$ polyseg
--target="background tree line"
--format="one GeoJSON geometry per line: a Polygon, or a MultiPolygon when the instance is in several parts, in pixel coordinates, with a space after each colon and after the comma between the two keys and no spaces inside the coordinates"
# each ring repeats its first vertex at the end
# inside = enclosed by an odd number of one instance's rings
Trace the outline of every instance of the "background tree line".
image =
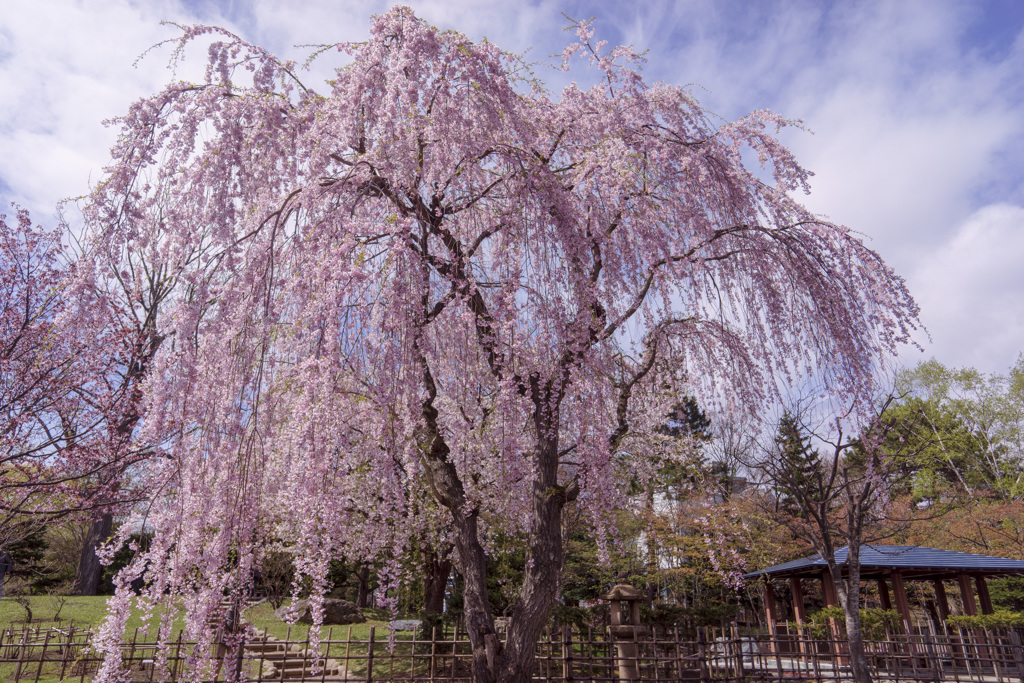
{"type": "MultiPolygon", "coordinates": [[[[853,530],[866,543],[907,544],[1024,559],[1024,488],[1021,475],[1024,437],[1024,355],[1005,374],[989,376],[972,369],[950,369],[933,359],[899,374],[894,394],[878,416],[875,446],[890,460],[876,470],[882,496],[858,529],[850,530],[847,521],[825,514],[818,529],[812,515],[801,509],[801,498],[835,512],[846,509],[848,490],[822,491],[819,482],[837,448],[855,472],[865,471],[863,434],[829,446],[806,423],[806,415],[786,411],[769,437],[709,418],[692,397],[681,400],[658,431],[664,448],[684,448],[687,456],[666,458],[648,484],[623,480],[636,505],[617,516],[617,541],[604,548],[572,506],[563,514],[567,551],[556,618],[582,621],[601,618],[600,597],[623,572],[631,583],[647,590],[647,617],[682,625],[735,619],[741,608],[757,620],[758,590],[737,580],[741,574],[817,552],[813,534],[832,533],[837,544],[846,545],[853,530]]],[[[80,492],[52,493],[45,524],[32,523],[31,511],[23,511],[23,525],[8,527],[5,545],[16,567],[11,586],[26,593],[75,592],[81,557],[94,516],[72,507],[60,512],[61,504],[87,496],[92,482],[83,478],[80,492]]],[[[441,539],[411,549],[400,559],[408,579],[396,597],[399,612],[422,616],[427,623],[457,623],[461,616],[461,578],[452,562],[450,544],[441,539]]],[[[521,537],[498,533],[489,554],[488,590],[497,615],[507,610],[525,563],[521,537]]],[[[370,608],[379,582],[376,564],[338,558],[331,562],[330,594],[370,608]]],[[[293,593],[294,566],[287,542],[268,556],[257,578],[257,592],[278,603],[293,593]]],[[[1024,610],[1024,580],[1005,579],[990,582],[994,604],[1010,610],[1024,610]]],[[[124,547],[102,571],[96,592],[111,594],[114,574],[129,562],[133,552],[124,547]]]]}

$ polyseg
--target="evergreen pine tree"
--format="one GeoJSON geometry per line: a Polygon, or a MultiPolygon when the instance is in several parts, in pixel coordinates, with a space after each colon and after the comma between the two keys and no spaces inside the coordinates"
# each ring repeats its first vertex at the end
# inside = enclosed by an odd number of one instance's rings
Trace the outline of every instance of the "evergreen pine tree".
{"type": "Polygon", "coordinates": [[[774,440],[778,453],[778,475],[775,479],[779,507],[786,513],[799,518],[806,518],[805,505],[819,503],[823,496],[821,476],[822,470],[820,455],[811,445],[810,438],[805,435],[798,420],[787,411],[780,420],[777,434],[774,440]]]}

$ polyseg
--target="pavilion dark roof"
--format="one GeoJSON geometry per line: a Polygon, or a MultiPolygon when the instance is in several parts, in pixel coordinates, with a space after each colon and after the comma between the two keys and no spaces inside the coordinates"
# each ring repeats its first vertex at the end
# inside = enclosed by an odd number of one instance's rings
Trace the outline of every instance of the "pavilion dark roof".
{"type": "MultiPolygon", "coordinates": [[[[860,552],[861,570],[861,579],[878,578],[897,571],[908,579],[932,579],[965,573],[990,577],[1024,575],[1024,561],[915,546],[863,545],[860,552]]],[[[819,554],[746,574],[745,580],[766,576],[774,578],[807,577],[819,577],[827,565],[819,554]]],[[[848,546],[836,550],[836,561],[841,565],[846,565],[848,558],[848,546]]]]}

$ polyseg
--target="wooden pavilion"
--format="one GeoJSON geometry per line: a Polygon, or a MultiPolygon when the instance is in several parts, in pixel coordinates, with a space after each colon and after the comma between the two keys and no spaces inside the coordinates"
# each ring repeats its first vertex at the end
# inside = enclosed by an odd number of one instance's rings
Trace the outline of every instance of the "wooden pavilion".
{"type": "MultiPolygon", "coordinates": [[[[986,579],[1010,576],[1024,576],[1024,561],[914,546],[865,545],[860,549],[861,581],[877,581],[880,600],[884,609],[897,609],[905,633],[910,631],[911,618],[905,585],[905,581],[931,581],[935,590],[938,616],[943,622],[950,613],[945,587],[946,581],[955,581],[962,597],[964,613],[977,616],[979,602],[982,614],[991,614],[993,610],[986,579]]],[[[796,622],[806,622],[802,580],[809,579],[822,581],[824,600],[827,606],[839,606],[836,590],[826,562],[819,554],[744,575],[745,580],[763,579],[766,585],[765,605],[768,628],[772,637],[777,634],[778,613],[771,580],[788,579],[792,593],[796,622]]],[[[848,566],[848,546],[836,550],[836,561],[841,567],[848,566]]]]}

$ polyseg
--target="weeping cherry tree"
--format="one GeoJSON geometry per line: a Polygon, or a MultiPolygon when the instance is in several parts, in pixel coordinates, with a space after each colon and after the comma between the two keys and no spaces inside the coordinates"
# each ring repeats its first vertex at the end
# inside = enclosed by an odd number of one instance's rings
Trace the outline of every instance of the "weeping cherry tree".
{"type": "MultiPolygon", "coordinates": [[[[145,270],[174,278],[178,287],[161,304],[161,343],[147,375],[137,438],[161,448],[145,522],[156,533],[151,547],[123,572],[100,642],[110,655],[97,681],[120,680],[119,636],[128,613],[128,583],[145,569],[151,580],[142,604],[181,600],[188,612],[185,638],[200,642],[188,664],[195,679],[217,667],[206,621],[225,595],[242,595],[267,547],[287,537],[316,608],[332,556],[378,558],[383,592],[404,580],[395,556],[414,539],[442,530],[453,543],[464,586],[464,615],[476,681],[529,681],[536,642],[558,595],[563,560],[562,511],[573,500],[600,531],[624,499],[623,472],[641,480],[656,471],[645,457],[663,417],[685,394],[716,410],[753,411],[777,393],[777,387],[813,371],[836,395],[870,398],[875,360],[905,342],[916,325],[917,308],[900,278],[851,232],[808,212],[790,196],[807,189],[808,174],[774,136],[788,121],[762,110],[731,123],[716,120],[682,87],[644,81],[635,52],[594,43],[587,23],[563,59],[599,76],[599,86],[550,92],[517,59],[492,44],[432,27],[403,7],[374,18],[367,41],[324,49],[342,57],[333,79],[317,90],[302,81],[302,70],[219,28],[185,27],[178,52],[201,40],[211,43],[205,81],[172,83],[127,111],[107,174],[85,208],[92,233],[95,287],[111,276],[146,287],[145,270]],[[496,638],[485,580],[490,533],[499,524],[525,534],[527,561],[503,644],[496,638]],[[129,272],[119,267],[127,252],[147,267],[129,272]]],[[[169,615],[158,636],[170,638],[169,615]]]]}

